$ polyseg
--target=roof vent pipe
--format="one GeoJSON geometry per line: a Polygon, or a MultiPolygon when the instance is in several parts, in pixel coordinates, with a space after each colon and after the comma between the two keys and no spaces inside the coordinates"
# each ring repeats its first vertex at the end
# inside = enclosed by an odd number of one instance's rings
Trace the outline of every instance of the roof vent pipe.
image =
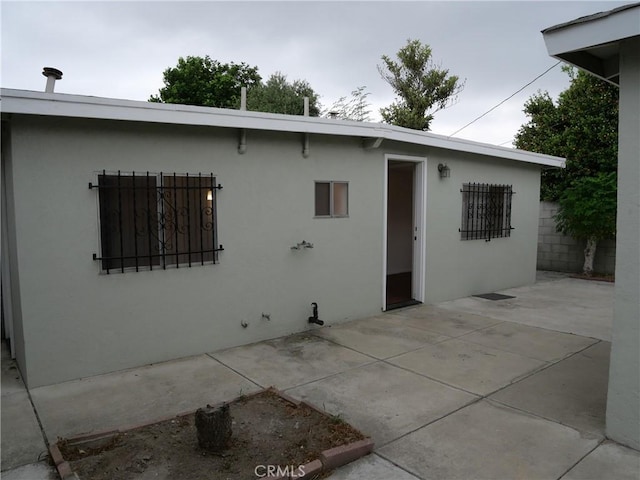
{"type": "Polygon", "coordinates": [[[241,95],[240,110],[243,111],[247,110],[247,90],[246,86],[242,86],[241,89],[241,95]]]}
{"type": "Polygon", "coordinates": [[[53,93],[56,80],[61,79],[63,75],[61,71],[55,68],[49,67],[44,67],[42,73],[47,79],[45,90],[46,93],[53,93]]]}

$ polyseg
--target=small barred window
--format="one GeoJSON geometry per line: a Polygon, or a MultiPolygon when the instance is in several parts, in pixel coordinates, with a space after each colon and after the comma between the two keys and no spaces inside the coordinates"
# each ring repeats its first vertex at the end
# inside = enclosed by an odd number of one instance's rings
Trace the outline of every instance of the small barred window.
{"type": "Polygon", "coordinates": [[[461,240],[468,240],[483,239],[489,242],[491,238],[509,237],[512,229],[511,222],[511,206],[513,191],[511,185],[501,185],[468,183],[463,185],[462,191],[462,213],[461,240]]]}

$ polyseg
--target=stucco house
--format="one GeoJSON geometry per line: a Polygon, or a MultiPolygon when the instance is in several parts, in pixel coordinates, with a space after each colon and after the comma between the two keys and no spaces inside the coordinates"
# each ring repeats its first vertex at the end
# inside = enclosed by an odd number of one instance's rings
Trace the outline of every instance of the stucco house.
{"type": "Polygon", "coordinates": [[[29,388],[254,342],[317,327],[309,322],[315,302],[319,319],[330,325],[416,302],[431,303],[535,282],[540,169],[562,167],[563,159],[379,124],[59,94],[5,89],[1,91],[2,121],[2,284],[5,333],[29,388]]]}
{"type": "Polygon", "coordinates": [[[615,300],[606,423],[607,435],[621,443],[640,450],[640,159],[640,3],[635,3],[584,17],[545,29],[542,33],[550,55],[619,86],[619,114],[618,175],[615,300]]]}

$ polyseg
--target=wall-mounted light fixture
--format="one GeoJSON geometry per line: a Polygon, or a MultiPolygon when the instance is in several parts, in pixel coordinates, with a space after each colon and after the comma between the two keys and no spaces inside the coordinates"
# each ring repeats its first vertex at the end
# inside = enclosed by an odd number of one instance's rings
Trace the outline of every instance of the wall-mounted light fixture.
{"type": "Polygon", "coordinates": [[[450,169],[446,164],[440,163],[437,168],[438,168],[440,178],[446,178],[450,177],[450,169]]]}
{"type": "Polygon", "coordinates": [[[213,199],[213,194],[211,190],[210,189],[207,193],[207,195],[206,200],[208,201],[212,201],[213,199]]]}

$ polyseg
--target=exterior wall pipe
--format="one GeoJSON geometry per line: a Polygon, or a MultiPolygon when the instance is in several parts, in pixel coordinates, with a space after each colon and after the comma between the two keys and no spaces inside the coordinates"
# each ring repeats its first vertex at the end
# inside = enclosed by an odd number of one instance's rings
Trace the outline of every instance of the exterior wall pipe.
{"type": "Polygon", "coordinates": [[[239,137],[238,152],[239,154],[243,154],[245,153],[247,149],[246,144],[246,129],[243,128],[239,130],[239,137]]]}
{"type": "Polygon", "coordinates": [[[304,134],[303,143],[303,149],[302,154],[304,158],[308,158],[309,154],[310,146],[309,132],[304,134]]]}
{"type": "MultiPolygon", "coordinates": [[[[303,142],[303,149],[302,153],[304,158],[308,158],[309,154],[309,147],[310,143],[309,138],[309,133],[305,133],[304,135],[303,142]]],[[[304,97],[304,116],[307,117],[309,116],[309,97],[304,97]]]]}
{"type": "MultiPolygon", "coordinates": [[[[243,128],[239,130],[239,134],[238,153],[243,155],[246,151],[246,129],[243,128]]],[[[247,111],[247,89],[244,85],[241,89],[241,94],[240,111],[247,111]]]]}

